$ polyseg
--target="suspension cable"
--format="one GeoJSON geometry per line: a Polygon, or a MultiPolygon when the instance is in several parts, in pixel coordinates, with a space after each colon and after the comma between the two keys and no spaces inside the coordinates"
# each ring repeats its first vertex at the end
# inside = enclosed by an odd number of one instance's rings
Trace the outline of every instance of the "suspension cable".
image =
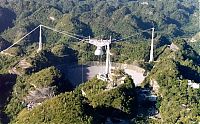
{"type": "Polygon", "coordinates": [[[141,30],[140,29],[140,33],[138,33],[128,36],[124,38],[120,39],[116,40],[118,39],[112,41],[116,42],[121,41],[122,41],[132,37],[136,35],[141,33],[141,32],[145,32],[151,30],[153,28],[149,28],[151,29],[141,30]]]}
{"type": "Polygon", "coordinates": [[[87,37],[73,33],[64,31],[61,32],[67,33],[71,35],[72,35],[82,38],[87,38],[87,37]]]}
{"type": "Polygon", "coordinates": [[[72,35],[71,35],[64,31],[60,31],[56,29],[43,25],[40,25],[43,27],[56,32],[59,33],[60,33],[67,36],[74,38],[78,40],[84,40],[79,38],[78,38],[72,35]]]}
{"type": "MultiPolygon", "coordinates": [[[[84,42],[85,41],[89,40],[85,38],[87,38],[87,37],[79,35],[64,31],[60,31],[56,29],[52,28],[48,26],[42,25],[40,25],[38,26],[31,31],[21,38],[16,42],[7,48],[1,51],[1,53],[2,53],[7,50],[9,49],[18,43],[33,32],[39,27],[41,26],[48,29],[64,35],[71,37],[84,42]],[[82,37],[82,39],[80,38],[77,37],[82,37]]],[[[139,34],[141,33],[137,33],[133,35],[130,35],[130,36],[120,39],[112,40],[115,42],[116,42],[120,41],[125,40],[134,36],[138,34],[139,34]]],[[[144,32],[152,29],[151,27],[150,29],[142,30],[139,32],[144,32]]]]}
{"type": "Polygon", "coordinates": [[[24,36],[17,41],[9,47],[1,51],[1,53],[2,53],[7,50],[9,49],[18,43],[22,40],[33,32],[38,28],[41,26],[38,26],[24,36]]]}

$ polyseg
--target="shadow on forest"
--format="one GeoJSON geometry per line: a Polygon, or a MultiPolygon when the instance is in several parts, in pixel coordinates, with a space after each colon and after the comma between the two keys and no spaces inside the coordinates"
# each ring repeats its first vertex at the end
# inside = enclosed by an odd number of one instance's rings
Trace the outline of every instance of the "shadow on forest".
{"type": "Polygon", "coordinates": [[[192,69],[189,67],[182,65],[180,65],[179,69],[183,77],[190,80],[194,80],[194,82],[200,82],[200,75],[197,71],[192,69]],[[185,73],[186,72],[188,73],[185,73]]]}
{"type": "Polygon", "coordinates": [[[3,109],[11,95],[13,88],[13,87],[16,82],[16,80],[17,76],[12,74],[2,74],[4,75],[0,75],[0,111],[1,109],[0,114],[0,118],[2,119],[2,123],[6,123],[5,124],[9,122],[9,119],[4,112],[2,112],[3,109]]]}
{"type": "Polygon", "coordinates": [[[0,21],[1,25],[0,28],[0,32],[2,32],[9,28],[12,28],[10,27],[14,26],[13,22],[16,18],[16,14],[14,12],[7,8],[1,8],[0,6],[0,21]]]}
{"type": "Polygon", "coordinates": [[[108,124],[113,123],[121,123],[125,124],[136,123],[143,123],[147,124],[148,123],[147,119],[151,116],[154,116],[158,114],[158,112],[156,106],[157,101],[151,101],[145,98],[145,95],[150,96],[151,94],[151,89],[146,88],[136,87],[136,100],[136,104],[133,105],[131,109],[132,112],[130,113],[129,114],[117,108],[110,107],[100,106],[94,109],[89,105],[85,105],[87,106],[85,108],[88,110],[85,110],[87,114],[93,116],[95,121],[95,123],[104,123],[108,124]]]}
{"type": "Polygon", "coordinates": [[[126,113],[116,108],[109,106],[111,107],[100,106],[95,108],[95,109],[91,106],[88,104],[84,104],[84,105],[86,109],[84,110],[86,114],[93,117],[94,118],[94,122],[99,124],[102,123],[108,124],[109,123],[121,123],[123,122],[124,124],[128,123],[128,118],[130,116],[126,113]]]}
{"type": "Polygon", "coordinates": [[[140,118],[147,118],[151,116],[154,116],[158,114],[158,111],[156,106],[157,102],[157,98],[154,97],[154,95],[152,95],[152,89],[150,88],[146,88],[136,87],[136,93],[137,105],[136,109],[137,107],[137,112],[136,116],[140,118]]]}
{"type": "Polygon", "coordinates": [[[87,81],[88,81],[88,77],[89,77],[88,73],[89,71],[86,65],[74,65],[68,66],[70,65],[65,65],[61,67],[59,67],[59,69],[65,76],[70,82],[73,86],[74,87],[75,87],[87,81]]]}

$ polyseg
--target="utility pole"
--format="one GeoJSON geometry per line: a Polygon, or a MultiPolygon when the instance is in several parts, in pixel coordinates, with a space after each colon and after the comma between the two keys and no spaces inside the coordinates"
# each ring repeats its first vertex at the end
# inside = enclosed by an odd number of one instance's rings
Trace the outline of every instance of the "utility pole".
{"type": "Polygon", "coordinates": [[[39,49],[38,47],[37,53],[39,53],[42,49],[42,25],[40,25],[39,28],[39,49]]]}
{"type": "Polygon", "coordinates": [[[154,38],[154,32],[155,28],[153,26],[152,30],[152,34],[151,45],[150,55],[150,59],[149,62],[153,62],[154,60],[153,56],[153,52],[154,42],[153,44],[154,38]]]}

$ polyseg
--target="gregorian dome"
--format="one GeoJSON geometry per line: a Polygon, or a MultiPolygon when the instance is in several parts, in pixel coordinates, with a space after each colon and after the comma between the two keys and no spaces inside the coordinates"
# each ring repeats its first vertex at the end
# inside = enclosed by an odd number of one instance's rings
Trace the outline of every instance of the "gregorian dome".
{"type": "Polygon", "coordinates": [[[99,55],[97,56],[103,55],[103,52],[102,47],[97,47],[97,49],[95,51],[95,55],[99,55]]]}

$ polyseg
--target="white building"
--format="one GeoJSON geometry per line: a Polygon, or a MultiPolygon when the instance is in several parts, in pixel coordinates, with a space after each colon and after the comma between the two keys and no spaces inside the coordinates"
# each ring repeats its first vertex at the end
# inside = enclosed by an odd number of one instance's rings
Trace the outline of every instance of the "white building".
{"type": "Polygon", "coordinates": [[[195,89],[199,89],[200,88],[200,84],[198,83],[192,83],[192,81],[190,80],[188,80],[188,86],[189,86],[195,89]]]}
{"type": "Polygon", "coordinates": [[[142,2],[141,4],[144,5],[148,5],[150,3],[146,2],[142,2]]]}

